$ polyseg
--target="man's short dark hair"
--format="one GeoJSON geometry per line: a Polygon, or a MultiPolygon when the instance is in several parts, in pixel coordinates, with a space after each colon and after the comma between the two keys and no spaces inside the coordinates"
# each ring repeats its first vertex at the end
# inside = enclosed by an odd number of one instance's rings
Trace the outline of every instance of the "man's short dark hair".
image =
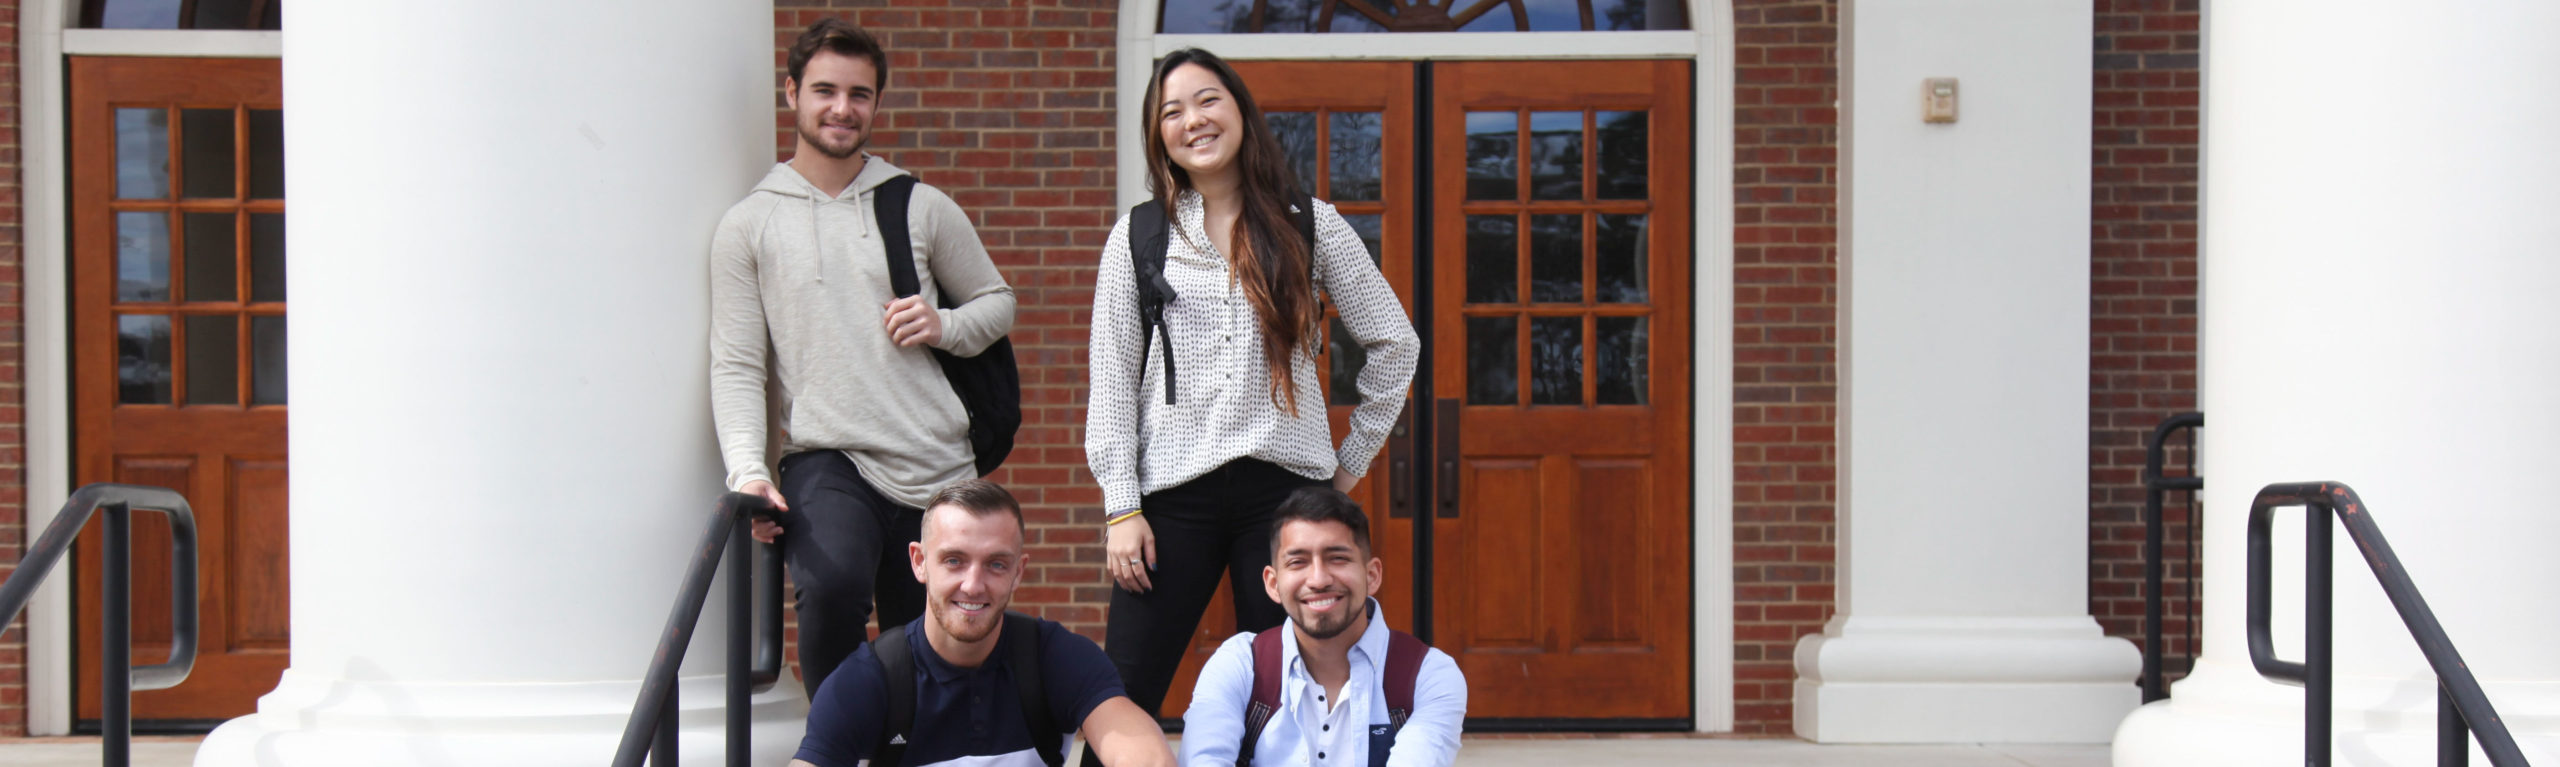
{"type": "Polygon", "coordinates": [[[814,23],[802,33],[789,49],[787,61],[787,74],[794,88],[798,87],[807,64],[819,51],[823,50],[850,57],[868,58],[876,71],[875,92],[885,92],[891,69],[884,50],[872,35],[854,23],[839,17],[825,17],[814,23]]]}
{"type": "Polygon", "coordinates": [[[1325,485],[1310,485],[1296,490],[1278,506],[1273,516],[1270,548],[1275,561],[1280,553],[1282,529],[1290,522],[1338,522],[1350,529],[1355,543],[1364,557],[1372,553],[1369,521],[1358,503],[1346,494],[1325,485]]]}
{"type": "Polygon", "coordinates": [[[965,511],[973,517],[981,518],[999,513],[1013,516],[1019,533],[1024,530],[1023,516],[1016,498],[998,483],[982,479],[969,479],[953,483],[939,490],[924,507],[928,513],[940,507],[949,506],[965,511]]]}

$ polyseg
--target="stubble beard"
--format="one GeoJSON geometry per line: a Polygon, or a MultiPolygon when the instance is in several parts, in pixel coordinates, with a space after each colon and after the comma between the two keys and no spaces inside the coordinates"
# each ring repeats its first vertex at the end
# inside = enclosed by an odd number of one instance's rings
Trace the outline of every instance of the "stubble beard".
{"type": "MultiPolygon", "coordinates": [[[[1313,639],[1326,640],[1340,635],[1353,625],[1365,622],[1367,618],[1367,600],[1362,597],[1352,613],[1342,615],[1340,622],[1329,626],[1304,620],[1299,621],[1300,629],[1313,639]]],[[[1340,598],[1347,602],[1353,598],[1345,593],[1340,598]]]]}
{"type": "MultiPolygon", "coordinates": [[[[937,603],[929,610],[931,618],[941,626],[944,633],[961,642],[973,643],[984,639],[991,635],[999,621],[991,620],[982,625],[972,625],[967,617],[957,608],[937,603]]],[[[991,604],[990,612],[1001,615],[991,604]]]]}
{"type": "Polygon", "coordinates": [[[796,128],[800,140],[828,158],[840,160],[852,157],[866,147],[869,135],[867,130],[860,131],[859,136],[841,149],[826,143],[820,138],[820,132],[812,130],[806,122],[796,128]]]}

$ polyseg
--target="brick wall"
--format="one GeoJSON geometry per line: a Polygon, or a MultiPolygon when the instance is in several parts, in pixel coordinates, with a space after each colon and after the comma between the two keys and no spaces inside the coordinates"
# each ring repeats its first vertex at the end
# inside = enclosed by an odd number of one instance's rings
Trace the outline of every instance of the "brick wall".
{"type": "Polygon", "coordinates": [[[1735,109],[1734,525],[1736,731],[1746,733],[1783,733],[1792,731],[1793,650],[1798,637],[1817,632],[1835,610],[1837,346],[1838,6],[1835,0],[1736,0],[1735,109]]]}
{"type": "Polygon", "coordinates": [[[1101,490],[1088,471],[1082,449],[1087,332],[1097,258],[1115,214],[1114,167],[1116,0],[784,1],[776,6],[777,157],[787,158],[793,146],[793,123],[780,89],[787,47],[807,25],[826,15],[844,16],[880,36],[891,57],[891,73],[871,151],[950,193],[967,213],[1019,300],[1013,341],[1023,378],[1024,423],[1013,452],[995,478],[1024,503],[1032,562],[1014,604],[1100,641],[1109,589],[1100,569],[1101,490]]]}
{"type": "MultiPolygon", "coordinates": [[[[2196,409],[2197,213],[2200,61],[2198,0],[2096,0],[2093,138],[2090,468],[2090,609],[2109,634],[2142,641],[2141,560],[2144,446],[2152,429],[2168,414],[2196,409]]],[[[2166,666],[2174,675],[2194,652],[2191,595],[2197,592],[2184,495],[2168,495],[2164,559],[2167,563],[2163,631],[2166,666]]],[[[2172,472],[2186,464],[2183,451],[2170,455],[2172,472]]]]}
{"type": "MultiPolygon", "coordinates": [[[[26,536],[24,399],[22,291],[23,270],[22,193],[19,120],[18,1],[0,0],[0,579],[12,573],[23,552],[26,536]]],[[[0,628],[0,738],[26,735],[26,647],[23,617],[0,628]]]]}

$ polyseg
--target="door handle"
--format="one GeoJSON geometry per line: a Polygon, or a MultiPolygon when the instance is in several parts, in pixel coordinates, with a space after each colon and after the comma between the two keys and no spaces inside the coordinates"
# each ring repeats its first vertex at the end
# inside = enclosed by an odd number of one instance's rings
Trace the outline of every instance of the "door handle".
{"type": "Polygon", "coordinates": [[[1459,424],[1460,400],[1453,398],[1441,398],[1436,401],[1434,457],[1438,464],[1438,475],[1435,490],[1437,502],[1436,518],[1455,519],[1460,516],[1460,429],[1459,424]]]}
{"type": "Polygon", "coordinates": [[[1412,499],[1414,484],[1412,461],[1412,427],[1414,416],[1413,407],[1406,407],[1401,413],[1388,441],[1388,480],[1390,487],[1389,518],[1409,518],[1413,516],[1412,499]]]}

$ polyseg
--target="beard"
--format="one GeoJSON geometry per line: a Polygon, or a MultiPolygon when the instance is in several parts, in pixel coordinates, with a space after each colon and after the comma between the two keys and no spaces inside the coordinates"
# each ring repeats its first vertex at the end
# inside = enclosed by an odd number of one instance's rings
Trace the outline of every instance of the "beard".
{"type": "Polygon", "coordinates": [[[947,635],[962,642],[974,643],[989,637],[1001,623],[1002,610],[995,608],[992,604],[988,612],[988,620],[973,624],[965,613],[940,599],[929,604],[928,617],[936,622],[947,635]]]}
{"type": "Polygon", "coordinates": [[[814,148],[827,157],[840,160],[852,157],[866,146],[869,135],[867,129],[859,132],[857,137],[845,143],[833,145],[827,143],[821,138],[822,134],[814,122],[803,120],[796,126],[798,137],[803,142],[814,148]]]}
{"type": "MultiPolygon", "coordinates": [[[[1325,623],[1308,619],[1302,616],[1296,616],[1299,629],[1312,639],[1325,640],[1338,636],[1352,626],[1365,623],[1367,619],[1368,600],[1360,598],[1357,607],[1349,613],[1333,612],[1333,623],[1325,623]]],[[[1347,602],[1353,599],[1351,595],[1344,594],[1339,597],[1347,602]]]]}

